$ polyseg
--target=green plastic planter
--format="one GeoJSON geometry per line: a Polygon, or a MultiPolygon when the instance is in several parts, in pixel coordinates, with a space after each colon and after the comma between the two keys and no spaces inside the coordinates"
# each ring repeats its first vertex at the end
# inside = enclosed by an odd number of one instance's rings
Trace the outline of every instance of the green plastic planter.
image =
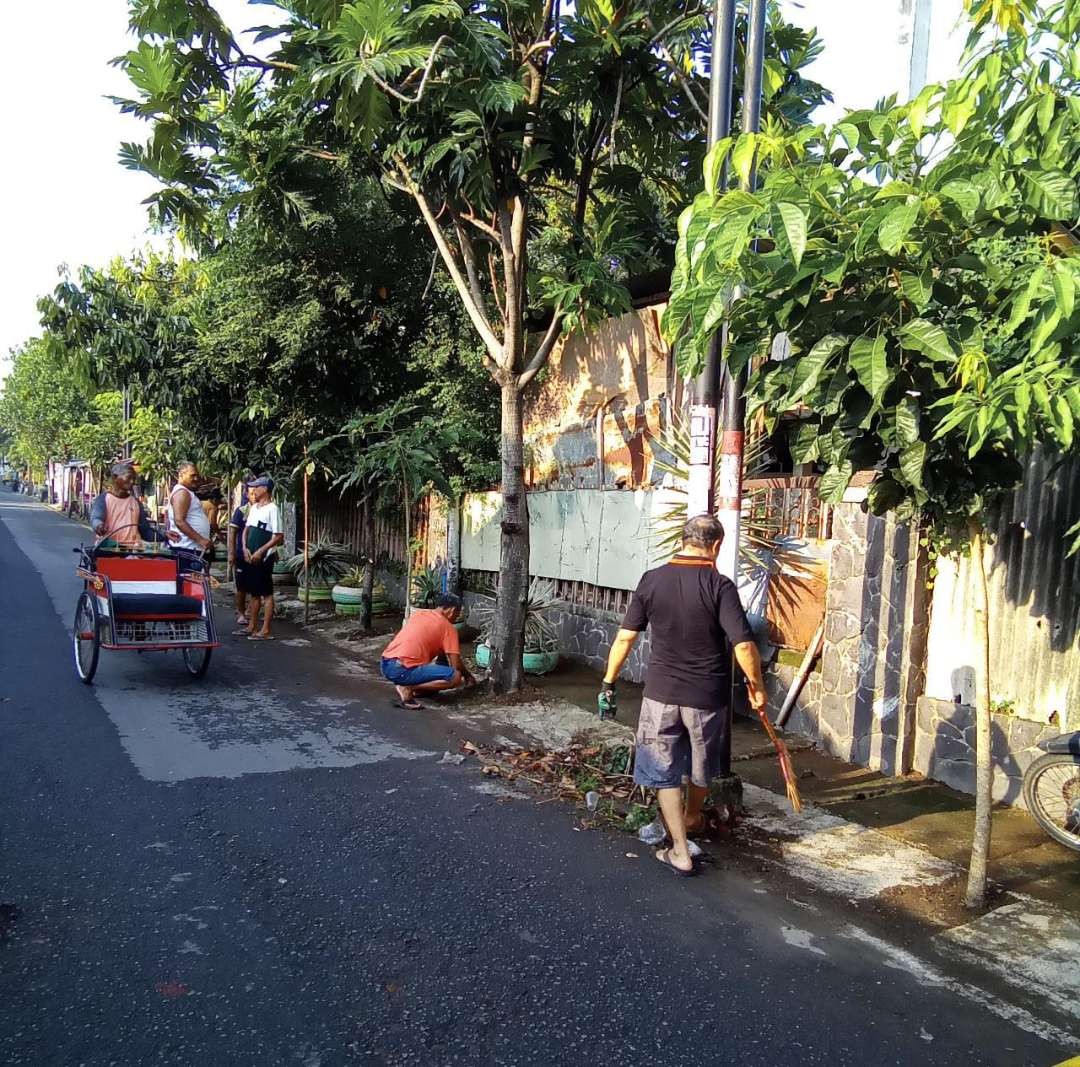
{"type": "MultiPolygon", "coordinates": [[[[546,652],[524,652],[522,658],[523,667],[526,673],[536,675],[542,675],[550,672],[558,665],[560,654],[557,650],[546,652]]],[[[483,669],[489,669],[491,654],[490,648],[486,643],[477,645],[475,652],[476,664],[483,669]]]]}

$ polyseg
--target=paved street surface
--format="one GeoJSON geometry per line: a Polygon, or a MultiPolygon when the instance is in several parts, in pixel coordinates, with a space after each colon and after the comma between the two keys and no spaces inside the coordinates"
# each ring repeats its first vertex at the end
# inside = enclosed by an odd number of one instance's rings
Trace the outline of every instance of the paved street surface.
{"type": "Polygon", "coordinates": [[[506,798],[472,766],[439,765],[438,756],[458,742],[434,711],[418,717],[391,709],[386,692],[350,675],[330,651],[285,626],[272,646],[226,638],[203,682],[188,680],[176,655],[104,654],[94,687],[75,677],[68,631],[79,587],[72,573],[83,529],[21,497],[0,495],[0,1064],[606,1064],[1052,1064],[1066,1058],[1062,1045],[1018,1026],[880,948],[877,933],[854,937],[843,908],[806,903],[744,857],[726,857],[702,879],[678,881],[627,835],[577,831],[565,805],[506,798]]]}

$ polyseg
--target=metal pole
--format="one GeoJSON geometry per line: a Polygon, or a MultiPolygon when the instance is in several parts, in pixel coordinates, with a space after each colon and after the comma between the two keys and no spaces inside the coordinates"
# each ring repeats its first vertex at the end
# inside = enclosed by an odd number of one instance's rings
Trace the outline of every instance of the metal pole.
{"type": "MultiPolygon", "coordinates": [[[[738,573],[738,557],[742,496],[746,369],[735,375],[725,374],[720,441],[720,460],[717,514],[724,528],[725,536],[718,562],[720,572],[735,581],[738,573]]],[[[742,132],[755,134],[760,128],[762,96],[761,92],[765,37],[766,0],[751,0],[746,47],[742,115],[742,132]]],[[[756,166],[751,171],[746,186],[751,191],[756,185],[756,166]]],[[[737,289],[732,300],[739,297],[737,289]]]]}
{"type": "MultiPolygon", "coordinates": [[[[718,496],[716,511],[725,533],[717,566],[721,573],[737,583],[741,515],[744,448],[745,396],[746,374],[744,370],[736,375],[725,373],[719,449],[718,496]]],[[[760,127],[762,75],[764,58],[766,0],[751,0],[746,43],[741,127],[743,132],[758,132],[760,127]]],[[[735,681],[737,667],[732,663],[732,693],[728,705],[728,728],[720,759],[722,776],[731,777],[731,736],[736,699],[743,700],[735,681]]],[[[746,188],[751,189],[756,185],[756,168],[752,168],[746,188]]],[[[732,302],[739,298],[739,287],[732,294],[732,302]]]]}
{"type": "MultiPolygon", "coordinates": [[[[705,365],[694,382],[694,398],[690,410],[690,461],[688,481],[688,518],[712,512],[714,483],[713,473],[716,442],[717,407],[722,347],[722,337],[716,334],[709,345],[705,365]]],[[[709,121],[706,144],[710,149],[731,132],[735,22],[735,0],[716,0],[713,15],[713,39],[711,59],[709,121]]],[[[720,173],[718,188],[722,189],[726,186],[727,168],[726,161],[720,173]]]]}
{"type": "Polygon", "coordinates": [[[303,486],[304,508],[304,579],[305,585],[304,608],[304,624],[307,625],[309,620],[310,592],[310,586],[308,570],[309,554],[309,494],[308,490],[309,484],[309,476],[306,463],[305,465],[303,486]]]}

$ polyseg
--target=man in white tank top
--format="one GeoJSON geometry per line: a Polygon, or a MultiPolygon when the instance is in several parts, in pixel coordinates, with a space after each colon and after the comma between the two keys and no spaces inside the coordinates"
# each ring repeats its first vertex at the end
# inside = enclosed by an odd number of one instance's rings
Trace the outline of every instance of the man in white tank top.
{"type": "Polygon", "coordinates": [[[200,480],[199,472],[195,463],[188,461],[179,464],[177,482],[171,493],[168,509],[168,529],[179,534],[179,539],[173,541],[174,547],[203,552],[210,546],[210,522],[193,490],[200,480]]]}

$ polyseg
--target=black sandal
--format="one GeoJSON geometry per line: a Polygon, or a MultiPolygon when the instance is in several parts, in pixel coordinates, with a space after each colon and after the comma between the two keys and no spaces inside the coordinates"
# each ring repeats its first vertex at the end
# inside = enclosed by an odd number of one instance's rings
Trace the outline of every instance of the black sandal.
{"type": "Polygon", "coordinates": [[[656,851],[655,856],[658,862],[678,876],[683,877],[692,877],[698,875],[699,872],[696,864],[693,864],[689,870],[685,870],[673,864],[670,860],[671,848],[664,848],[656,851]]]}

